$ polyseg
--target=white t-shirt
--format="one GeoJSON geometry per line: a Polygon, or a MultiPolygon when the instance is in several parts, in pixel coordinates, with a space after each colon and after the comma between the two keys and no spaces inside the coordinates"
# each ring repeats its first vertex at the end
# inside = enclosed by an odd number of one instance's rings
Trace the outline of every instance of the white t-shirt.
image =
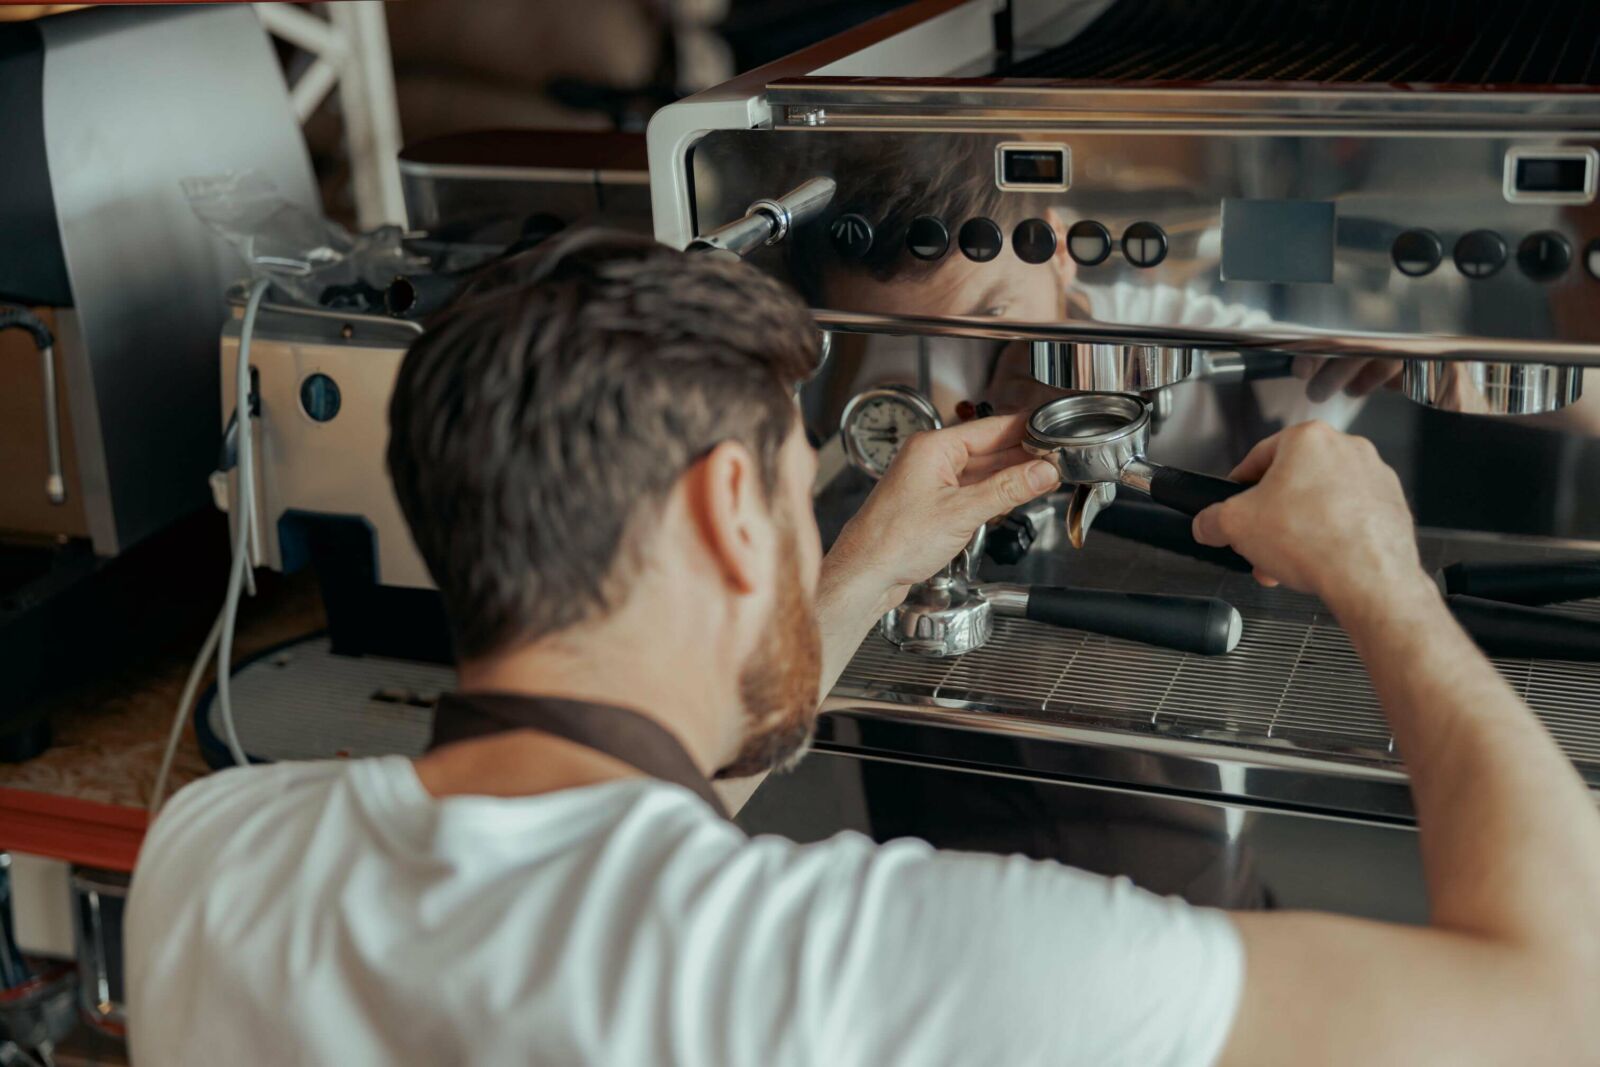
{"type": "Polygon", "coordinates": [[[350,762],[294,763],[220,773],[183,790],[159,817],[140,854],[126,923],[129,1035],[137,1067],[195,1064],[446,1064],[787,1065],[977,1064],[1210,1065],[1229,1032],[1242,984],[1242,947],[1229,917],[1053,863],[937,850],[910,840],[881,846],[850,832],[814,845],[746,835],[681,786],[636,778],[526,798],[431,797],[405,758],[389,757],[350,762]]]}

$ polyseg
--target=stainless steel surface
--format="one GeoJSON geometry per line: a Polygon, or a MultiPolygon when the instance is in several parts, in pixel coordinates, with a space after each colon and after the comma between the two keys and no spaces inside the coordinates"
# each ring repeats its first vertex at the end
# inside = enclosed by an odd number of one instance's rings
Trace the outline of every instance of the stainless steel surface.
{"type": "MultiPolygon", "coordinates": [[[[923,735],[951,734],[952,746],[912,756],[834,747],[837,738],[893,744],[902,733],[890,723],[868,724],[843,713],[824,717],[819,743],[794,771],[769,777],[738,815],[738,824],[750,834],[779,834],[801,842],[820,841],[849,829],[883,841],[913,836],[941,848],[1047,858],[1108,876],[1125,876],[1152,892],[1180,896],[1194,904],[1235,908],[1317,909],[1401,922],[1426,922],[1427,910],[1415,832],[1407,826],[1279,809],[1250,803],[1130,790],[1081,777],[1056,777],[1049,765],[975,766],[963,760],[956,746],[968,739],[948,730],[923,730],[923,735]]],[[[1019,742],[1012,755],[1034,755],[1019,742]]]]}
{"type": "Polygon", "coordinates": [[[837,184],[830,178],[811,178],[777,199],[761,198],[751,203],[743,216],[695,239],[689,245],[690,250],[729,252],[742,258],[759,248],[780,243],[788,236],[792,228],[817,216],[831,202],[837,184]]]}
{"type": "MultiPolygon", "coordinates": [[[[1600,144],[1600,97],[1588,90],[1600,77],[1557,24],[1590,18],[1587,4],[1562,0],[1538,19],[1509,19],[1491,5],[1370,13],[1389,22],[1378,37],[1351,31],[1368,17],[1272,0],[1255,0],[1253,22],[1191,4],[1056,0],[1004,9],[1010,42],[983,26],[994,12],[977,3],[912,5],[900,16],[668,109],[657,125],[678,135],[651,139],[654,162],[658,234],[682,242],[687,211],[702,230],[740,213],[752,190],[822,173],[840,180],[838,207],[873,221],[939,212],[952,235],[968,218],[992,216],[1006,235],[1024,218],[1048,222],[1063,253],[1070,224],[1095,220],[1116,240],[1138,221],[1160,225],[1171,247],[1157,263],[1137,265],[1119,248],[1069,264],[1064,254],[1026,263],[1008,248],[977,263],[952,250],[933,265],[879,254],[865,271],[842,259],[802,269],[899,287],[890,295],[870,285],[807,286],[821,323],[842,331],[933,334],[1106,346],[1100,364],[1120,363],[1119,345],[1192,350],[1260,349],[1303,354],[1600,365],[1600,311],[1587,297],[1592,278],[1581,253],[1592,238],[1589,179],[1569,194],[1520,189],[1512,175],[1521,156],[1590,158],[1600,144]],[[1513,249],[1526,234],[1558,232],[1574,252],[1570,268],[1535,281],[1514,262],[1489,274],[1457,268],[1450,251],[1472,229],[1496,230],[1513,249]],[[1070,191],[993,182],[997,145],[1062,146],[1072,158],[1070,191]],[[1316,239],[1226,217],[1224,204],[1325,207],[1332,231],[1316,239]],[[1395,264],[1395,239],[1414,229],[1438,235],[1443,262],[1412,277],[1395,264]],[[1002,296],[980,310],[951,299],[963,274],[1002,296]],[[1273,265],[1256,272],[1224,270],[1229,248],[1273,265]],[[1173,29],[1194,23],[1213,36],[1196,40],[1173,29]],[[1543,43],[1518,53],[1506,43],[1526,35],[1543,43]],[[1456,78],[1445,88],[1428,77],[1441,69],[1456,78]],[[1204,298],[1216,299],[1212,312],[1188,313],[1204,298]],[[1160,11],[1144,25],[1133,12],[1160,11]]],[[[1041,378],[1096,388],[1135,389],[1126,371],[1091,372],[1063,352],[1041,378]]],[[[796,265],[772,256],[764,264],[782,274],[796,265]]],[[[1149,388],[1180,379],[1168,368],[1149,388]]]]}
{"type": "Polygon", "coordinates": [[[1437,409],[1465,413],[1495,415],[1530,415],[1556,411],[1580,399],[1582,395],[1583,373],[1582,368],[1552,365],[1406,360],[1402,386],[1410,399],[1437,409]]]}
{"type": "MultiPolygon", "coordinates": [[[[829,704],[865,722],[884,717],[899,721],[1055,743],[1150,755],[1149,761],[1124,757],[1117,778],[1131,787],[1177,788],[1386,817],[1408,813],[1399,754],[1366,675],[1348,639],[1318,600],[1280,589],[1266,590],[1244,576],[1107,536],[1079,557],[1032,556],[1008,578],[1033,582],[1070,582],[1094,587],[1216,595],[1238,606],[1245,619],[1242,641],[1228,657],[1199,657],[1009,618],[996,619],[992,640],[980,650],[955,661],[936,662],[908,656],[869,636],[841,677],[829,704]]],[[[1497,658],[1495,664],[1593,786],[1600,787],[1600,664],[1497,658]]],[[[1422,545],[1426,562],[1465,558],[1568,558],[1582,553],[1536,541],[1475,541],[1429,534],[1422,545]]],[[[1600,600],[1563,607],[1579,615],[1600,616],[1600,600]]],[[[1033,754],[1027,766],[1058,757],[1033,754]]]]}
{"type": "Polygon", "coordinates": [[[1195,352],[1189,348],[1105,343],[1035,341],[1030,345],[1034,378],[1058,388],[1102,392],[1139,392],[1161,389],[1187,379],[1195,372],[1195,352]]]}
{"type": "Polygon", "coordinates": [[[184,200],[179,180],[228,170],[253,170],[272,182],[285,199],[315,211],[320,204],[303,141],[271,43],[248,6],[102,8],[39,21],[48,54],[44,69],[45,145],[75,308],[58,330],[84,505],[96,552],[110,555],[205,502],[207,475],[215,464],[218,420],[215,337],[227,314],[222,292],[240,271],[240,260],[205,228],[184,200]],[[152,77],[177,54],[183,55],[183,77],[152,77]],[[195,91],[197,85],[228,86],[227,92],[195,91]]]}

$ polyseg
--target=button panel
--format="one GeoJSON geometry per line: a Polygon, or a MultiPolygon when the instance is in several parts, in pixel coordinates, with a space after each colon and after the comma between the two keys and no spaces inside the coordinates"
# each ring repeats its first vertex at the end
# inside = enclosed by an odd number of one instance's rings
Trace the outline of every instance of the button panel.
{"type": "Polygon", "coordinates": [[[995,259],[1003,248],[1004,237],[998,225],[989,218],[979,217],[966,221],[958,232],[958,247],[967,258],[975,262],[987,262],[995,259]]]}
{"type": "Polygon", "coordinates": [[[1125,258],[1136,267],[1152,268],[1158,265],[1165,259],[1168,252],[1168,239],[1162,227],[1147,221],[1140,221],[1132,224],[1125,230],[1121,242],[1125,258]]]}
{"type": "Polygon", "coordinates": [[[860,259],[869,253],[873,244],[874,234],[872,224],[860,214],[850,213],[839,216],[832,221],[829,230],[829,236],[835,250],[843,257],[849,259],[860,259]]]}
{"type": "Polygon", "coordinates": [[[1438,236],[1431,231],[1422,229],[1404,231],[1395,240],[1391,249],[1391,256],[1395,266],[1401,273],[1410,277],[1421,277],[1432,273],[1443,260],[1443,248],[1438,236]]]}
{"type": "Polygon", "coordinates": [[[1049,261],[1056,251],[1057,241],[1055,231],[1048,221],[1038,218],[1029,218],[1016,225],[1012,235],[1012,247],[1018,258],[1029,264],[1041,264],[1049,261]]]}
{"type": "Polygon", "coordinates": [[[908,228],[906,242],[909,252],[918,259],[928,261],[941,259],[948,251],[950,243],[949,231],[943,220],[931,215],[919,215],[912,220],[908,228]]]}
{"type": "Polygon", "coordinates": [[[1113,246],[1111,234],[1105,226],[1098,222],[1090,220],[1082,220],[1072,225],[1067,232],[1067,251],[1074,261],[1083,266],[1094,266],[1103,262],[1110,256],[1113,246]]]}
{"type": "Polygon", "coordinates": [[[1550,282],[1564,275],[1571,265],[1572,253],[1571,246],[1561,234],[1551,231],[1542,231],[1526,236],[1519,245],[1517,252],[1517,263],[1523,274],[1530,279],[1539,282],[1550,282]]]}
{"type": "Polygon", "coordinates": [[[1507,247],[1505,241],[1498,233],[1488,230],[1476,230],[1464,234],[1456,243],[1453,254],[1454,261],[1462,274],[1472,279],[1483,279],[1493,276],[1503,268],[1507,259],[1507,247]]]}

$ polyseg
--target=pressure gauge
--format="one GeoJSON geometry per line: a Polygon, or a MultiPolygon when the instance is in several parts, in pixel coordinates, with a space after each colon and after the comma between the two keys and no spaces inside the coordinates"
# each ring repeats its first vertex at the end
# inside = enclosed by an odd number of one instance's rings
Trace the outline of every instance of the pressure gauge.
{"type": "Polygon", "coordinates": [[[942,424],[936,409],[928,399],[914,389],[898,385],[885,385],[863,391],[851,399],[842,413],[840,430],[847,459],[857,468],[875,479],[881,478],[906,440],[916,433],[940,428],[942,424]]]}

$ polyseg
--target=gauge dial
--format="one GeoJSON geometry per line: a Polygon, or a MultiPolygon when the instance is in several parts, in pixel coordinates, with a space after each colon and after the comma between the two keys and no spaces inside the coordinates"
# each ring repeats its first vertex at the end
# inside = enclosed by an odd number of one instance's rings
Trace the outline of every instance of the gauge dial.
{"type": "Polygon", "coordinates": [[[941,424],[937,411],[929,400],[915,390],[902,386],[888,385],[867,390],[853,397],[841,415],[841,433],[846,454],[852,464],[873,478],[881,478],[905,441],[916,433],[939,428],[941,424]]]}

